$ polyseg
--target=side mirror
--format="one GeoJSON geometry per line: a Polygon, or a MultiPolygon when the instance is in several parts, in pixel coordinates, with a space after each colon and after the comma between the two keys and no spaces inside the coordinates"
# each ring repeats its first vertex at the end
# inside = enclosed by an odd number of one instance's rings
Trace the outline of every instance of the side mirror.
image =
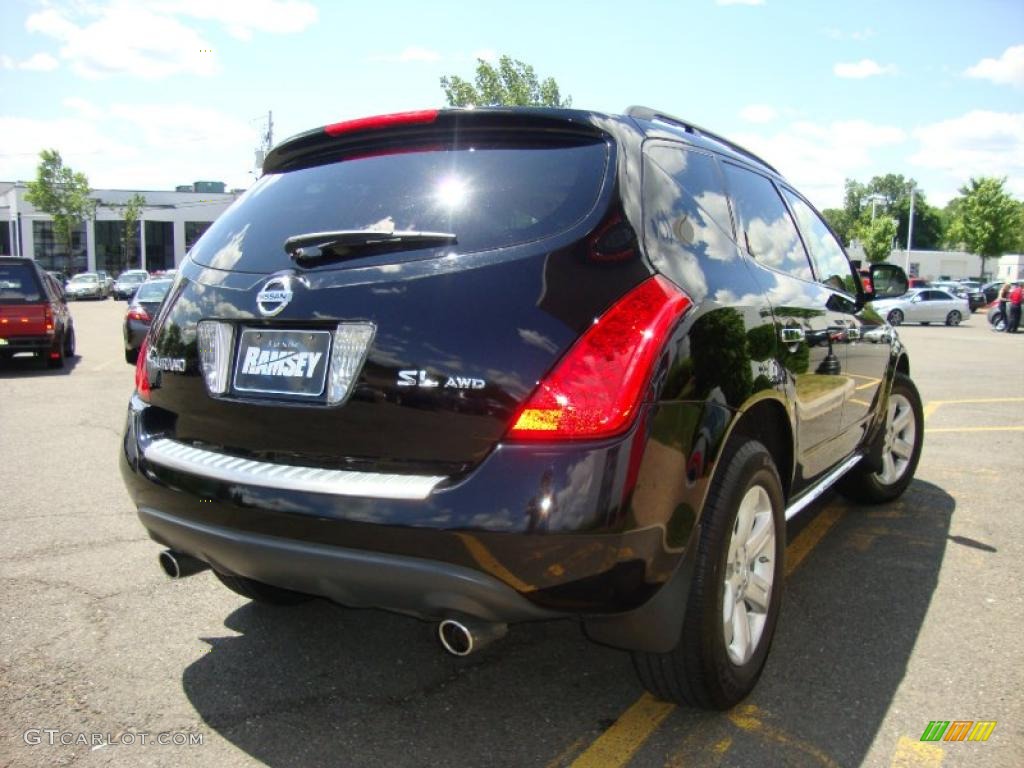
{"type": "Polygon", "coordinates": [[[870,277],[873,290],[866,295],[866,300],[870,301],[876,299],[892,298],[904,295],[909,290],[909,280],[904,270],[895,264],[881,263],[883,264],[872,264],[870,268],[870,277]]]}

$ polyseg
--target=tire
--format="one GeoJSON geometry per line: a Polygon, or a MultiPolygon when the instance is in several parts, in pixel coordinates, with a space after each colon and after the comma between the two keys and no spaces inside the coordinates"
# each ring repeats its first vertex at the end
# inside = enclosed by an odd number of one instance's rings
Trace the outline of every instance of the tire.
{"type": "Polygon", "coordinates": [[[883,450],[883,469],[881,473],[859,464],[836,484],[839,492],[853,501],[868,504],[880,504],[894,500],[902,495],[911,482],[916,471],[923,445],[924,427],[923,410],[919,394],[911,379],[897,372],[891,391],[887,408],[885,430],[881,436],[885,443],[883,450]],[[907,447],[900,446],[895,442],[898,437],[907,447]],[[894,423],[898,424],[906,417],[903,426],[892,427],[894,423]],[[908,428],[913,430],[913,435],[908,435],[908,428]]]}
{"type": "Polygon", "coordinates": [[[887,315],[887,322],[893,326],[898,326],[902,324],[904,320],[904,315],[902,311],[898,309],[894,309],[887,315]]]}
{"type": "Polygon", "coordinates": [[[657,698],[704,709],[729,709],[741,700],[753,689],[763,669],[772,640],[781,602],[785,538],[784,499],[778,472],[768,450],[759,442],[749,440],[728,446],[711,486],[702,517],[701,532],[682,631],[676,647],[668,653],[632,652],[633,663],[641,684],[657,698]],[[749,644],[740,643],[742,626],[748,629],[749,644]],[[740,532],[742,520],[749,519],[751,525],[746,535],[740,532]],[[749,595],[760,595],[748,603],[749,595]],[[749,553],[744,545],[753,542],[749,553]],[[733,619],[725,620],[727,610],[733,619]]]}
{"type": "Polygon", "coordinates": [[[216,577],[228,588],[238,594],[260,604],[282,606],[297,605],[311,600],[313,596],[277,587],[240,576],[225,574],[215,571],[216,577]]]}
{"type": "Polygon", "coordinates": [[[999,332],[1005,332],[1007,325],[1006,319],[1003,313],[998,312],[993,315],[991,325],[993,329],[999,332]]]}
{"type": "Polygon", "coordinates": [[[139,353],[138,349],[125,349],[124,354],[126,363],[134,366],[137,362],[139,353]]]}
{"type": "Polygon", "coordinates": [[[961,321],[961,315],[959,311],[953,310],[947,316],[945,322],[946,326],[958,326],[961,321]]]}
{"type": "Polygon", "coordinates": [[[919,325],[926,326],[930,325],[930,321],[923,321],[919,323],[921,324],[919,325]]]}
{"type": "Polygon", "coordinates": [[[73,326],[65,330],[64,353],[65,358],[74,358],[76,354],[76,339],[73,326]]]}

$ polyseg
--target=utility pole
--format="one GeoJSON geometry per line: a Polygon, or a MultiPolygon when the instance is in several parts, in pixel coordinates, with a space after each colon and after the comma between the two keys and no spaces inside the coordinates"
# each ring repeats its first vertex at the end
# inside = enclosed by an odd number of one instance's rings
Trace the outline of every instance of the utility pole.
{"type": "Polygon", "coordinates": [[[256,150],[255,155],[255,166],[258,172],[262,168],[263,162],[273,146],[273,128],[272,111],[268,110],[266,122],[266,130],[261,135],[259,145],[256,150]]]}
{"type": "Polygon", "coordinates": [[[910,191],[910,207],[908,223],[908,229],[906,255],[905,266],[905,270],[909,274],[910,256],[912,248],[912,237],[914,213],[914,205],[916,188],[912,187],[910,191]]]}

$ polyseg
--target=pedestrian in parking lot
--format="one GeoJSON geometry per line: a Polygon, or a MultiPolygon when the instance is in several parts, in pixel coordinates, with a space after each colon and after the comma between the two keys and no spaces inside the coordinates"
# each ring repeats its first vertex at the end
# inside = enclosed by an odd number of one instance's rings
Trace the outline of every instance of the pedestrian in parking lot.
{"type": "Polygon", "coordinates": [[[1003,332],[1007,331],[1009,324],[1009,317],[1007,311],[1008,294],[1013,287],[1011,283],[1007,281],[1001,286],[997,297],[999,312],[1002,315],[1004,322],[1003,332]]]}
{"type": "Polygon", "coordinates": [[[1022,311],[1022,299],[1024,299],[1024,289],[1018,282],[1008,294],[1008,310],[1009,312],[1006,331],[1009,333],[1017,333],[1020,324],[1022,311]]]}

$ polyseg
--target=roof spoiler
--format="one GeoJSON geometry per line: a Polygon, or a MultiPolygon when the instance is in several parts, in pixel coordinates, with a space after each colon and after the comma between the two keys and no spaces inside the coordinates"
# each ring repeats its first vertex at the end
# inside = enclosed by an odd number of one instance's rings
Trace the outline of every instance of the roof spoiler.
{"type": "Polygon", "coordinates": [[[651,121],[659,121],[679,127],[688,133],[714,141],[725,146],[739,154],[753,160],[779,175],[779,171],[761,157],[741,146],[713,132],[703,128],[691,122],[645,106],[630,106],[626,111],[627,115],[636,119],[651,121]]]}

